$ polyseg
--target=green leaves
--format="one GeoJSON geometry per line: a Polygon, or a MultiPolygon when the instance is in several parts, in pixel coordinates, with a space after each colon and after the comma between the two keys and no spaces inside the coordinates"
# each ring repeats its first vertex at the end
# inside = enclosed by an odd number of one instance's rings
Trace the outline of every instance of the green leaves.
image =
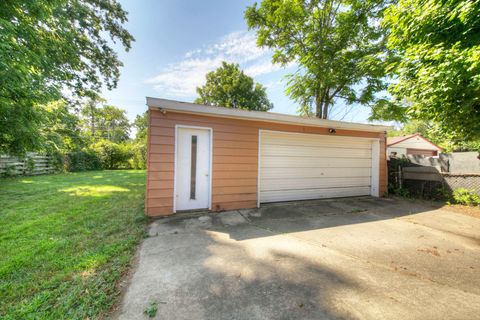
{"type": "Polygon", "coordinates": [[[146,144],[148,125],[148,113],[147,111],[140,115],[137,115],[134,121],[133,120],[132,126],[135,128],[136,132],[135,140],[139,141],[144,139],[146,144]]]}
{"type": "Polygon", "coordinates": [[[355,103],[368,104],[376,99],[375,93],[384,89],[385,85],[383,81],[386,56],[381,54],[385,48],[384,29],[378,22],[388,1],[332,0],[263,0],[260,5],[256,3],[245,11],[245,18],[250,29],[255,29],[257,33],[258,45],[274,49],[272,61],[284,65],[295,61],[299,66],[297,73],[289,76],[289,84],[285,92],[300,104],[300,110],[305,114],[310,114],[314,105],[317,117],[328,118],[330,107],[339,99],[343,99],[349,104],[355,103]]]}
{"type": "MultiPolygon", "coordinates": [[[[452,0],[447,1],[433,0],[424,1],[414,0],[401,0],[396,4],[388,9],[383,24],[390,29],[388,48],[397,61],[392,66],[392,75],[397,81],[388,88],[393,98],[391,103],[402,106],[408,119],[420,119],[436,122],[444,132],[463,140],[472,140],[480,137],[480,22],[480,1],[452,0]]],[[[388,114],[383,114],[374,108],[374,117],[388,120],[388,114]]]]}
{"type": "Polygon", "coordinates": [[[201,87],[197,87],[197,92],[199,96],[195,101],[196,103],[233,108],[240,109],[244,109],[260,111],[267,111],[274,107],[268,99],[265,88],[260,83],[254,83],[253,79],[240,70],[238,64],[230,64],[226,62],[222,62],[222,66],[211,72],[207,73],[206,78],[206,84],[201,87]]]}
{"type": "Polygon", "coordinates": [[[129,139],[130,124],[126,115],[126,111],[117,107],[110,105],[105,105],[97,106],[97,103],[101,103],[105,101],[103,99],[99,100],[89,100],[83,107],[81,112],[82,116],[82,122],[83,130],[91,142],[101,139],[106,139],[112,142],[117,143],[124,142],[129,139]]]}
{"type": "Polygon", "coordinates": [[[118,80],[121,63],[107,41],[104,37],[109,36],[111,40],[120,42],[127,51],[130,47],[133,37],[121,25],[127,21],[127,14],[115,0],[90,0],[14,1],[8,0],[1,3],[0,11],[0,152],[15,153],[38,150],[42,145],[38,129],[45,120],[41,106],[60,98],[64,89],[73,97],[90,96],[104,85],[108,88],[114,88],[118,80]]]}

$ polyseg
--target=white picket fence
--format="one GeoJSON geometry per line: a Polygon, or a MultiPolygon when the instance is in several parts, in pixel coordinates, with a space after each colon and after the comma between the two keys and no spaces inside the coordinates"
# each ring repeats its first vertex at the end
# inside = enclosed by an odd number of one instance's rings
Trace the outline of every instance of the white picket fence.
{"type": "Polygon", "coordinates": [[[0,177],[5,176],[35,175],[55,173],[55,168],[49,164],[51,159],[49,156],[35,153],[29,153],[23,158],[6,155],[0,155],[0,177]]]}

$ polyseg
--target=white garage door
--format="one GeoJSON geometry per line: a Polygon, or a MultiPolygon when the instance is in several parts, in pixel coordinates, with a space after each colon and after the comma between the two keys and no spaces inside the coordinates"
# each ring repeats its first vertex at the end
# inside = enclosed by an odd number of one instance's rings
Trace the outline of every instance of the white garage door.
{"type": "MultiPolygon", "coordinates": [[[[361,138],[291,133],[268,131],[260,131],[260,167],[259,196],[260,202],[272,202],[323,198],[368,195],[372,194],[371,186],[372,178],[372,140],[361,138]]],[[[373,155],[378,161],[377,149],[373,155]]],[[[378,170],[378,166],[374,165],[374,170],[378,170]]],[[[374,171],[374,176],[378,175],[374,171]]]]}

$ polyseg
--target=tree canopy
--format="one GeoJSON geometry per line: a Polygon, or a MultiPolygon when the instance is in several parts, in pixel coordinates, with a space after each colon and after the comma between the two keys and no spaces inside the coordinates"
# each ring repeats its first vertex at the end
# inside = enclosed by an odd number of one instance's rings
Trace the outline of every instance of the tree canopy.
{"type": "Polygon", "coordinates": [[[315,117],[328,118],[330,108],[338,99],[342,99],[348,104],[358,103],[367,104],[376,100],[375,93],[386,88],[383,80],[385,57],[382,53],[385,48],[385,29],[378,23],[388,2],[387,0],[264,0],[247,8],[245,15],[249,28],[257,31],[257,45],[273,49],[273,62],[285,65],[295,62],[299,67],[297,72],[289,76],[289,81],[286,93],[300,104],[300,111],[304,114],[310,114],[315,107],[315,117]]]}
{"type": "Polygon", "coordinates": [[[136,131],[135,140],[145,140],[147,136],[148,124],[148,112],[144,112],[143,114],[137,115],[135,119],[132,124],[136,131]]]}
{"type": "Polygon", "coordinates": [[[17,153],[38,150],[45,143],[39,131],[46,122],[45,105],[62,97],[62,92],[68,92],[68,98],[92,95],[104,85],[110,89],[116,86],[119,76],[119,69],[122,64],[111,47],[108,38],[114,42],[119,41],[127,51],[130,47],[134,37],[121,25],[127,21],[127,14],[116,0],[81,0],[23,1],[5,0],[0,7],[0,152],[17,153]]]}
{"type": "Polygon", "coordinates": [[[274,107],[268,99],[265,87],[258,83],[255,83],[253,79],[240,70],[238,64],[222,62],[222,65],[214,71],[207,73],[206,78],[206,83],[201,87],[197,87],[197,92],[199,96],[195,101],[195,103],[241,109],[255,110],[260,111],[267,111],[274,107]]]}
{"type": "Polygon", "coordinates": [[[109,105],[97,106],[95,101],[90,100],[82,109],[84,132],[89,136],[91,140],[105,139],[117,143],[123,142],[129,139],[130,125],[125,110],[109,105]]]}
{"type": "Polygon", "coordinates": [[[384,25],[390,29],[388,47],[395,60],[389,67],[395,82],[388,88],[393,100],[374,107],[372,119],[396,120],[407,121],[411,119],[424,120],[438,124],[442,132],[455,136],[457,140],[471,140],[480,139],[480,2],[465,0],[402,0],[388,9],[385,16],[384,25]]]}
{"type": "Polygon", "coordinates": [[[444,152],[465,151],[480,151],[480,139],[467,141],[443,130],[438,123],[416,119],[405,122],[400,130],[397,130],[388,132],[388,136],[401,136],[419,133],[424,137],[443,148],[444,152]]]}

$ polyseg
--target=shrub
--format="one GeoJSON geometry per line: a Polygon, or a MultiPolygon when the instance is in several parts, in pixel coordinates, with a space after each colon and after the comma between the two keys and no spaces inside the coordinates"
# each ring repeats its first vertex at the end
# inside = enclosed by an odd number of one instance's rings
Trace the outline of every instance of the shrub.
{"type": "Polygon", "coordinates": [[[409,190],[405,188],[395,187],[389,185],[389,189],[388,190],[389,194],[391,194],[402,197],[407,198],[413,198],[413,197],[409,190]]]}
{"type": "Polygon", "coordinates": [[[441,188],[436,188],[433,193],[433,198],[437,200],[445,200],[450,201],[452,198],[452,194],[449,190],[444,187],[439,187],[441,188]]]}
{"type": "Polygon", "coordinates": [[[132,155],[131,151],[127,144],[119,144],[112,142],[108,140],[102,140],[92,145],[92,150],[97,154],[100,159],[102,168],[105,169],[113,169],[130,168],[129,161],[132,155]]]}
{"type": "Polygon", "coordinates": [[[102,169],[102,167],[100,159],[96,153],[90,150],[81,150],[83,151],[72,152],[65,155],[65,166],[66,170],[71,172],[82,171],[98,170],[102,169]]]}
{"type": "Polygon", "coordinates": [[[59,151],[49,152],[49,161],[48,163],[49,167],[53,167],[54,168],[56,172],[62,172],[66,170],[65,162],[66,164],[67,155],[59,151]]]}
{"type": "Polygon", "coordinates": [[[15,165],[8,164],[4,167],[4,171],[2,175],[4,177],[15,177],[17,174],[17,170],[15,165]]]}
{"type": "Polygon", "coordinates": [[[455,203],[460,204],[472,206],[475,205],[480,205],[480,197],[476,194],[474,190],[471,190],[463,188],[459,188],[453,191],[453,198],[455,202],[455,203]]]}
{"type": "Polygon", "coordinates": [[[35,160],[31,157],[27,157],[25,163],[25,174],[29,175],[32,174],[35,168],[35,160]]]}
{"type": "Polygon", "coordinates": [[[130,145],[131,147],[132,158],[129,160],[130,166],[134,169],[146,169],[147,148],[145,144],[140,142],[133,144],[130,145]]]}

